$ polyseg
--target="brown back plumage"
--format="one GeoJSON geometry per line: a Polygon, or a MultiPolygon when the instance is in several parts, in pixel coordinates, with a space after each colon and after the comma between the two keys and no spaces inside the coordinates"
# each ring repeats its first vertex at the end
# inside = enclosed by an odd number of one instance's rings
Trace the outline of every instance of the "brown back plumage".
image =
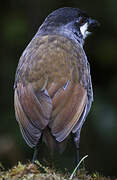
{"type": "Polygon", "coordinates": [[[44,36],[36,36],[31,42],[25,50],[20,59],[16,74],[15,89],[15,94],[14,99],[16,116],[25,140],[30,147],[34,147],[38,142],[42,134],[45,139],[45,142],[49,145],[51,149],[54,148],[53,141],[62,142],[65,140],[72,131],[76,124],[78,125],[76,129],[80,128],[78,123],[83,112],[87,104],[87,90],[86,83],[88,80],[89,73],[85,59],[86,57],[82,48],[70,40],[62,36],[54,35],[46,35],[44,36]],[[51,143],[49,140],[49,136],[53,136],[50,139],[51,143]]]}

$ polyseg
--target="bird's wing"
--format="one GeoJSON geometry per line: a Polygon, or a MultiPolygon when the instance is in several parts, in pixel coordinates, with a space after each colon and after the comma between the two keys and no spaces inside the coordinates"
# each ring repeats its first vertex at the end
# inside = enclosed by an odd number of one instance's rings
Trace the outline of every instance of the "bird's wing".
{"type": "MultiPolygon", "coordinates": [[[[50,124],[49,122],[49,126],[51,130],[52,135],[55,136],[57,141],[62,142],[70,133],[74,127],[78,122],[79,121],[84,109],[87,102],[87,91],[78,83],[69,82],[66,88],[61,87],[52,99],[53,109],[50,124]]],[[[51,90],[52,89],[48,90],[51,91],[51,90]]]]}
{"type": "Polygon", "coordinates": [[[23,84],[22,83],[18,83],[16,88],[15,90],[14,101],[15,107],[16,117],[18,121],[24,138],[29,146],[31,147],[35,146],[38,142],[40,138],[41,134],[41,131],[47,126],[50,116],[52,109],[52,103],[50,98],[47,92],[45,91],[39,92],[41,93],[36,93],[32,87],[31,84],[26,85],[28,86],[23,86],[23,84]]]}

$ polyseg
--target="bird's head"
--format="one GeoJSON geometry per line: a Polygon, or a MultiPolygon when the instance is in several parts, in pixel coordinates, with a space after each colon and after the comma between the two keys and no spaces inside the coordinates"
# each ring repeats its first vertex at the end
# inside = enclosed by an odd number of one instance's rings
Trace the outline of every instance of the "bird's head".
{"type": "Polygon", "coordinates": [[[43,34],[47,34],[51,33],[52,34],[59,34],[67,36],[69,38],[74,39],[82,43],[83,43],[84,40],[90,32],[87,30],[92,29],[99,25],[98,21],[95,20],[91,18],[83,11],[77,8],[65,7],[56,10],[47,16],[47,17],[39,29],[39,33],[43,34]]]}

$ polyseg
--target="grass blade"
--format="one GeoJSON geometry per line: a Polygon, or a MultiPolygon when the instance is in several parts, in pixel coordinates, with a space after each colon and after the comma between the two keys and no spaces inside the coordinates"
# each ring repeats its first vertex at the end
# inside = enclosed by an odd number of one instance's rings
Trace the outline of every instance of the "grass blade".
{"type": "Polygon", "coordinates": [[[70,180],[72,180],[73,177],[76,172],[76,171],[82,162],[82,161],[88,157],[88,155],[87,155],[83,157],[78,164],[74,170],[70,177],[70,180]]]}

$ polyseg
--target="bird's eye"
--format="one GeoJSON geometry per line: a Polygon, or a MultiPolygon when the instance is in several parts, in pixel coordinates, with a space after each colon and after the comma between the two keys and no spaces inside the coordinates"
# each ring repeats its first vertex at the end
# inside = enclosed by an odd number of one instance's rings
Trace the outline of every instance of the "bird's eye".
{"type": "Polygon", "coordinates": [[[79,19],[77,19],[76,23],[81,26],[84,24],[86,24],[84,23],[88,20],[87,19],[86,17],[79,17],[79,19]]]}
{"type": "Polygon", "coordinates": [[[82,17],[79,22],[80,25],[83,25],[84,23],[84,19],[82,17]]]}

